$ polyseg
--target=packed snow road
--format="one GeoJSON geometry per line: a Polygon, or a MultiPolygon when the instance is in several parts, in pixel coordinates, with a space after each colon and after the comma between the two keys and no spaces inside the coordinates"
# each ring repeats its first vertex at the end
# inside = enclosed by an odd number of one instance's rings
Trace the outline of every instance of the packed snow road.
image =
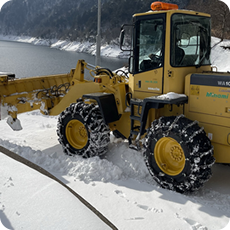
{"type": "MultiPolygon", "coordinates": [[[[230,166],[217,164],[213,166],[213,176],[202,189],[189,195],[183,195],[167,190],[161,189],[151,177],[146,167],[141,153],[128,148],[128,143],[120,140],[111,135],[111,142],[108,153],[101,159],[97,157],[86,159],[79,157],[69,157],[64,155],[61,147],[57,140],[56,127],[58,117],[47,117],[42,115],[37,111],[18,115],[23,127],[23,131],[13,132],[4,120],[0,122],[0,132],[3,134],[0,139],[1,145],[42,167],[57,177],[83,197],[97,209],[119,229],[154,229],[163,230],[167,229],[184,230],[216,230],[223,229],[228,223],[230,216],[230,186],[229,182],[230,172],[230,166]]],[[[22,182],[15,183],[15,188],[25,192],[11,197],[6,190],[6,183],[10,183],[10,179],[17,181],[17,165],[9,163],[1,157],[1,167],[5,176],[0,177],[0,211],[16,230],[23,225],[27,229],[23,222],[33,221],[38,229],[41,215],[35,215],[38,211],[46,212],[42,203],[33,208],[33,198],[29,203],[32,207],[25,215],[14,215],[17,211],[17,200],[33,197],[35,192],[28,188],[35,186],[47,192],[47,186],[54,199],[58,199],[57,187],[51,186],[38,175],[36,179],[32,179],[25,167],[20,166],[22,182]],[[40,180],[44,181],[41,185],[40,180]]],[[[48,215],[42,229],[52,229],[52,212],[47,209],[48,215]]],[[[69,212],[63,212],[67,207],[61,202],[65,197],[61,196],[59,206],[62,218],[67,218],[69,212]]],[[[72,220],[67,229],[76,229],[72,220]]],[[[75,206],[71,204],[68,208],[74,212],[75,206]]],[[[72,194],[65,194],[67,202],[72,194]]],[[[37,199],[42,199],[43,193],[41,192],[37,199]]],[[[46,201],[52,205],[50,199],[46,201]]],[[[76,204],[76,209],[80,208],[76,204]]]]}

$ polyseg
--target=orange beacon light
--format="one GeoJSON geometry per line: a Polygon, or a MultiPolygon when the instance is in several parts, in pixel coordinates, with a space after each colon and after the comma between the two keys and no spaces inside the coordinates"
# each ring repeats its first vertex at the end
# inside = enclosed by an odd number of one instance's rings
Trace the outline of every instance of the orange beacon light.
{"type": "Polygon", "coordinates": [[[151,8],[153,11],[168,10],[178,9],[178,5],[169,3],[158,2],[154,2],[151,4],[151,8]]]}

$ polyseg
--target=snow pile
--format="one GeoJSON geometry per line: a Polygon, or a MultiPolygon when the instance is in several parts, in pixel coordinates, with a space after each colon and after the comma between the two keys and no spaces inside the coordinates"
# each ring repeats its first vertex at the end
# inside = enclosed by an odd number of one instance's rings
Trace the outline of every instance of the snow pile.
{"type": "MultiPolygon", "coordinates": [[[[3,146],[11,151],[16,153],[23,157],[40,166],[45,167],[48,171],[67,175],[84,182],[85,183],[89,183],[95,181],[108,182],[112,180],[117,180],[130,178],[148,181],[153,181],[149,174],[145,165],[141,154],[130,149],[128,149],[128,143],[124,143],[116,144],[111,143],[108,153],[104,159],[97,157],[85,159],[79,156],[66,156],[63,152],[61,146],[59,146],[58,151],[52,151],[47,155],[46,151],[35,150],[30,147],[11,143],[11,141],[5,140],[0,139],[0,145],[3,146]],[[119,155],[116,154],[116,151],[119,151],[119,155]],[[129,160],[132,158],[132,161],[129,160]]],[[[53,128],[52,124],[46,128],[53,128]]]]}
{"type": "Polygon", "coordinates": [[[186,95],[184,94],[180,94],[172,92],[169,92],[169,93],[158,96],[156,97],[163,100],[166,99],[170,99],[168,100],[173,99],[177,99],[182,97],[186,97],[186,95]]]}

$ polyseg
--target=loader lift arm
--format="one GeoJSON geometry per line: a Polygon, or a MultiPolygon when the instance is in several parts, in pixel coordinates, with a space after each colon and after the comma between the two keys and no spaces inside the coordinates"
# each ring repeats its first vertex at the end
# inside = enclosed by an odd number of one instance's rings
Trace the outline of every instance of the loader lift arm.
{"type": "MultiPolygon", "coordinates": [[[[1,108],[0,119],[3,119],[9,115],[7,123],[15,130],[19,130],[22,129],[19,121],[17,118],[17,114],[38,109],[45,115],[49,115],[54,116],[58,115],[68,107],[72,103],[76,103],[76,101],[84,95],[84,99],[91,99],[96,100],[99,106],[105,122],[107,124],[114,121],[119,120],[120,116],[118,112],[117,104],[115,100],[115,93],[117,95],[116,100],[121,101],[121,97],[120,92],[125,95],[125,85],[127,85],[125,76],[118,75],[110,70],[109,69],[91,65],[87,63],[83,60],[79,60],[75,69],[71,69],[70,73],[64,74],[27,78],[19,79],[15,79],[7,75],[0,75],[0,104],[1,108]],[[87,69],[94,80],[85,80],[85,70],[87,69]],[[107,104],[111,105],[111,107],[107,108],[107,104]],[[17,123],[17,127],[14,125],[17,123]]],[[[120,103],[119,113],[122,113],[124,107],[124,103],[120,103]]]]}

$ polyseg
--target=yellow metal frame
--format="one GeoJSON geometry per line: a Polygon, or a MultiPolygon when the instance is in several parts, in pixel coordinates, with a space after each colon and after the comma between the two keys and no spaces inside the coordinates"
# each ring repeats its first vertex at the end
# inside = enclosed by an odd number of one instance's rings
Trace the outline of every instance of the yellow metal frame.
{"type": "MultiPolygon", "coordinates": [[[[230,88],[218,87],[202,85],[190,85],[191,74],[186,76],[185,89],[185,93],[189,98],[189,103],[185,105],[185,115],[190,119],[199,121],[199,125],[203,127],[212,143],[214,147],[214,155],[216,162],[223,163],[230,163],[230,122],[229,124],[230,117],[230,113],[228,109],[230,106],[230,88]],[[217,97],[210,96],[210,92],[217,95],[217,97]]],[[[214,74],[210,72],[209,75],[214,74]]],[[[225,75],[230,75],[226,73],[225,75]]]]}

